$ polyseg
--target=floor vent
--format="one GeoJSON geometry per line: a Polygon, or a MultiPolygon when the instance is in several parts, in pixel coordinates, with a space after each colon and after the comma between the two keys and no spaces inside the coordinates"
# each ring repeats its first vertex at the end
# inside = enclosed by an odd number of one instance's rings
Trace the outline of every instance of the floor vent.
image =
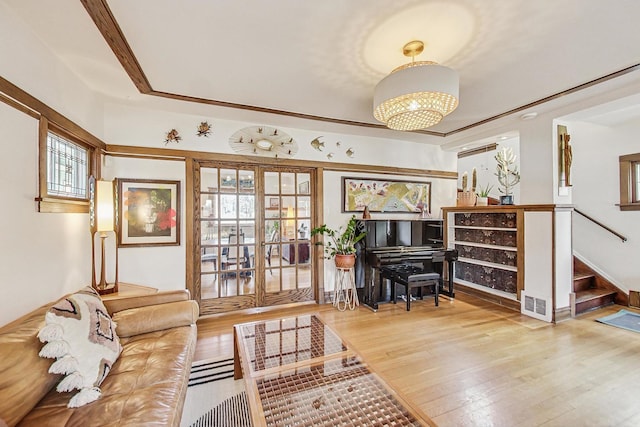
{"type": "Polygon", "coordinates": [[[551,313],[549,301],[547,299],[539,298],[533,296],[527,295],[523,292],[522,296],[524,300],[521,311],[522,313],[532,317],[550,322],[551,320],[551,313]]]}

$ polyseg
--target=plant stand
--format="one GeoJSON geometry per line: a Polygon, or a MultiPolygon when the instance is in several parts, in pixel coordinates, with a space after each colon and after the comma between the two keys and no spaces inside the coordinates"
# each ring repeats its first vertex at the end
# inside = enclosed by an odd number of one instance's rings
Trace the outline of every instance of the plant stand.
{"type": "Polygon", "coordinates": [[[354,268],[344,268],[336,267],[336,277],[333,304],[339,311],[344,311],[348,308],[353,311],[359,304],[355,283],[354,268]]]}

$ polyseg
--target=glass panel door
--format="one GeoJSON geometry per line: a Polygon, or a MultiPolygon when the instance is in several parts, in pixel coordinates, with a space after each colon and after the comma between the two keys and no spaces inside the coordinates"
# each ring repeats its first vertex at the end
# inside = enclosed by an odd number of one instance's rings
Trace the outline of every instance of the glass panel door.
{"type": "Polygon", "coordinates": [[[310,235],[312,213],[311,200],[311,175],[309,171],[277,168],[266,168],[263,175],[264,189],[265,274],[265,290],[264,305],[283,304],[298,301],[314,300],[312,276],[312,263],[310,235]]]}
{"type": "Polygon", "coordinates": [[[197,209],[194,216],[196,239],[194,274],[194,290],[199,293],[201,314],[211,314],[249,308],[313,300],[314,294],[312,249],[310,239],[312,211],[312,174],[310,169],[219,165],[209,162],[197,163],[194,171],[198,190],[194,196],[197,209]]]}
{"type": "Polygon", "coordinates": [[[199,274],[201,303],[204,313],[227,311],[234,309],[254,307],[256,303],[256,282],[255,265],[256,243],[256,197],[255,174],[254,169],[207,167],[200,167],[200,192],[199,196],[200,208],[198,221],[200,226],[200,269],[199,274]]]}

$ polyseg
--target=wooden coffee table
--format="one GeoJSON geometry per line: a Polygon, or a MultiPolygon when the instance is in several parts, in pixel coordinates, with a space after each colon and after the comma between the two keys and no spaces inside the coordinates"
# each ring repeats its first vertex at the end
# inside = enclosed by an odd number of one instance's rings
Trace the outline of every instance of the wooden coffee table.
{"type": "Polygon", "coordinates": [[[408,426],[435,425],[427,416],[413,408],[370,369],[360,356],[316,315],[312,314],[282,319],[239,324],[234,326],[235,379],[244,379],[254,427],[265,426],[331,426],[338,425],[361,426],[408,426]]]}

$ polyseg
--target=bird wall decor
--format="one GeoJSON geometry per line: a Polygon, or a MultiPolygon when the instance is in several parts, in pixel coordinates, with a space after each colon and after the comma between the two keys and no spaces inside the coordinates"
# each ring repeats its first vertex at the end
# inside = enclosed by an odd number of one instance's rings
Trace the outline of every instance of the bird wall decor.
{"type": "Polygon", "coordinates": [[[210,135],[212,126],[206,121],[202,121],[204,122],[201,122],[197,129],[197,136],[200,137],[207,137],[210,135]]]}
{"type": "Polygon", "coordinates": [[[166,136],[164,141],[166,146],[169,142],[175,142],[177,143],[182,140],[182,138],[179,134],[179,132],[175,129],[171,129],[166,135],[166,136]]]}

